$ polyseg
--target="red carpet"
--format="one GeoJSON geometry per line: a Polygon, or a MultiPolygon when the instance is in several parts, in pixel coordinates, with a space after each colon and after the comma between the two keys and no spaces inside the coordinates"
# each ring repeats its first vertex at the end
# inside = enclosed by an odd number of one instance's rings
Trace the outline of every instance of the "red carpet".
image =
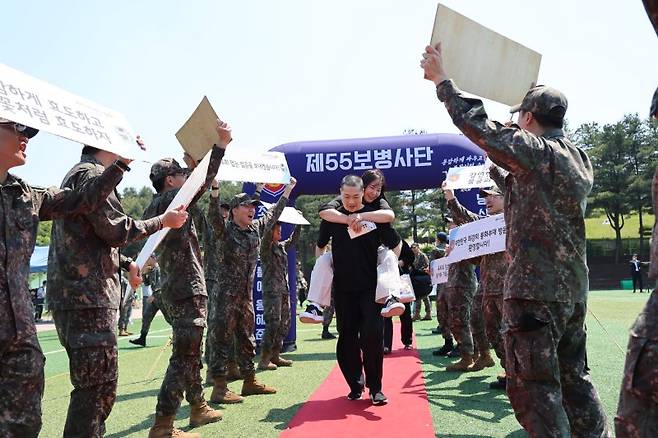
{"type": "Polygon", "coordinates": [[[384,406],[372,406],[366,390],[362,401],[350,401],[345,397],[349,391],[337,364],[327,378],[300,409],[280,436],[282,438],[346,438],[355,437],[364,438],[373,437],[380,438],[405,436],[411,438],[434,438],[435,435],[419,358],[416,350],[404,350],[399,340],[399,324],[394,324],[394,338],[393,353],[384,357],[384,369],[383,392],[388,398],[388,404],[384,406]]]}

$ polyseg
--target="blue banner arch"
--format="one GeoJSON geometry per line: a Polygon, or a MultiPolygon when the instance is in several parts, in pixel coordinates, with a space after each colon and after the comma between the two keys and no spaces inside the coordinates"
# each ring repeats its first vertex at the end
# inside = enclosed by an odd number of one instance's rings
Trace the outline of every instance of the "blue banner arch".
{"type": "MultiPolygon", "coordinates": [[[[348,174],[360,175],[365,170],[379,168],[385,173],[388,191],[424,189],[440,187],[449,168],[484,164],[485,158],[484,152],[464,136],[459,134],[421,134],[383,137],[293,142],[277,146],[269,150],[284,153],[291,173],[298,181],[289,204],[293,207],[297,197],[303,195],[337,194],[341,179],[348,174]]],[[[296,338],[296,250],[292,249],[288,254],[290,297],[292,318],[290,330],[285,341],[285,345],[294,345],[296,338]]],[[[253,292],[256,321],[255,336],[259,344],[264,332],[262,293],[262,272],[258,264],[253,292]]],[[[479,199],[477,189],[456,192],[459,201],[472,211],[484,214],[484,201],[479,199]]],[[[262,192],[262,201],[275,203],[282,193],[282,186],[269,186],[262,192]]],[[[283,226],[282,237],[287,238],[292,230],[292,226],[283,226]]],[[[253,184],[244,184],[244,191],[252,194],[255,188],[253,184]]],[[[265,207],[259,206],[257,217],[263,213],[265,207]]]]}

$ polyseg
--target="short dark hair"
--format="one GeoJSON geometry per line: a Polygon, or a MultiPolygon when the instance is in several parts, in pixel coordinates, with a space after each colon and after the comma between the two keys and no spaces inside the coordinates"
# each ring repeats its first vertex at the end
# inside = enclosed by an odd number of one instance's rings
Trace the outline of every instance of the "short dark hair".
{"type": "Polygon", "coordinates": [[[547,128],[551,128],[562,129],[564,125],[564,119],[556,116],[533,113],[533,117],[542,127],[547,128]]]}
{"type": "Polygon", "coordinates": [[[165,178],[161,178],[152,182],[152,184],[157,193],[159,193],[163,190],[164,186],[165,178]]]}
{"type": "Polygon", "coordinates": [[[341,184],[341,189],[345,186],[353,187],[357,187],[359,190],[363,190],[364,186],[363,180],[358,176],[354,175],[347,175],[342,179],[341,184]]]}
{"type": "Polygon", "coordinates": [[[92,146],[86,145],[85,144],[82,150],[82,154],[87,155],[93,155],[100,151],[101,150],[97,148],[92,146]]]}

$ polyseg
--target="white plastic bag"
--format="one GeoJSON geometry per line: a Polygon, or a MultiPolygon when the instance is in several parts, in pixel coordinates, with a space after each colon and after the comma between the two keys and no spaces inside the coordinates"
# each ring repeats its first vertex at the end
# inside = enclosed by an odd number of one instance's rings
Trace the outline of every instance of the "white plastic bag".
{"type": "Polygon", "coordinates": [[[380,247],[378,250],[377,285],[375,299],[376,302],[382,304],[386,302],[391,295],[398,297],[400,288],[400,281],[397,256],[390,250],[384,247],[380,247]]]}
{"type": "Polygon", "coordinates": [[[333,270],[332,253],[328,252],[317,258],[311,274],[309,289],[307,299],[309,301],[317,304],[324,308],[330,305],[331,301],[331,292],[334,274],[333,270]]]}
{"type": "Polygon", "coordinates": [[[412,284],[409,274],[404,274],[399,276],[400,284],[400,289],[399,300],[403,303],[407,303],[415,301],[415,295],[412,284]]]}

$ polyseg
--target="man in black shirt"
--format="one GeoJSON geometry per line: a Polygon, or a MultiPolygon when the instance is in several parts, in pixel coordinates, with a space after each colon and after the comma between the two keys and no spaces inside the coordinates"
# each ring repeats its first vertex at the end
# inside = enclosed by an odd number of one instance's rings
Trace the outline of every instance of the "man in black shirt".
{"type": "MultiPolygon", "coordinates": [[[[316,254],[320,256],[331,239],[332,245],[332,254],[334,270],[335,310],[337,315],[339,336],[336,352],[338,362],[345,379],[350,388],[349,400],[360,400],[364,387],[362,374],[365,370],[365,384],[369,389],[371,401],[376,405],[386,404],[387,399],[381,391],[383,366],[383,319],[380,313],[383,305],[375,303],[375,293],[377,282],[377,249],[381,243],[399,253],[400,238],[389,224],[376,224],[372,222],[362,221],[361,231],[353,238],[349,234],[347,225],[329,222],[323,220],[320,225],[316,254]]],[[[374,208],[363,204],[364,187],[360,177],[349,175],[342,179],[340,192],[343,206],[338,210],[343,213],[357,215],[374,210],[374,208]]]]}

